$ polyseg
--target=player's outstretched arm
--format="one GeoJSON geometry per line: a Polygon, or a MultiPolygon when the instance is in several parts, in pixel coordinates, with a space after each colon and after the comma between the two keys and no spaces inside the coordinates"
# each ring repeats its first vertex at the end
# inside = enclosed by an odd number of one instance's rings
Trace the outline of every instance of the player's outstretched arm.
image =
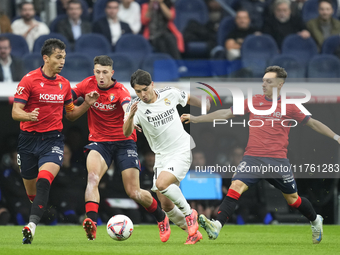
{"type": "Polygon", "coordinates": [[[12,118],[16,121],[38,121],[39,109],[40,108],[36,108],[31,112],[26,112],[24,109],[25,105],[21,103],[17,103],[15,102],[13,103],[12,114],[12,118]]]}
{"type": "MultiPolygon", "coordinates": [[[[191,95],[188,94],[188,99],[187,104],[190,104],[192,106],[201,107],[201,101],[198,97],[191,95]]],[[[210,104],[210,100],[208,99],[206,99],[206,108],[207,112],[209,111],[211,106],[210,104]]]]}
{"type": "Polygon", "coordinates": [[[182,114],[181,119],[181,121],[185,123],[186,124],[191,123],[212,122],[217,119],[229,119],[235,117],[232,112],[230,108],[229,109],[225,109],[219,110],[216,111],[205,115],[197,116],[193,116],[189,114],[182,114]]]}
{"type": "Polygon", "coordinates": [[[75,121],[76,120],[86,112],[96,101],[99,97],[99,93],[95,91],[94,91],[85,95],[85,99],[83,103],[79,106],[74,106],[73,110],[72,111],[66,112],[66,118],[71,121],[75,121]]]}
{"type": "Polygon", "coordinates": [[[137,106],[138,102],[136,102],[132,104],[130,108],[129,114],[124,121],[123,128],[123,132],[126,137],[129,137],[132,133],[134,129],[134,116],[138,108],[137,106]]]}
{"type": "Polygon", "coordinates": [[[306,125],[310,127],[317,132],[326,136],[335,139],[340,145],[340,136],[339,136],[333,132],[330,128],[321,122],[312,118],[310,118],[306,124],[306,125]]]}

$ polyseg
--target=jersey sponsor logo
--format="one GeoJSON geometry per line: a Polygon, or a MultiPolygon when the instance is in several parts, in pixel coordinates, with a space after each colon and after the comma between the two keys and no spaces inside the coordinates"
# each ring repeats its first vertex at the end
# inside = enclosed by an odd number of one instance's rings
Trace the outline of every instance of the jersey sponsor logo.
{"type": "Polygon", "coordinates": [[[53,146],[52,149],[52,153],[55,153],[63,155],[63,150],[59,149],[61,148],[57,146],[53,146]]]}
{"type": "Polygon", "coordinates": [[[156,127],[159,127],[168,123],[174,120],[174,118],[173,114],[175,113],[175,109],[173,108],[172,108],[168,110],[153,117],[149,116],[147,116],[147,118],[148,122],[153,124],[155,128],[156,127]]]}
{"type": "Polygon", "coordinates": [[[42,102],[48,102],[57,103],[64,102],[64,95],[60,94],[39,94],[39,101],[42,102]]]}
{"type": "Polygon", "coordinates": [[[128,157],[138,157],[138,153],[134,150],[127,150],[128,157]]]}
{"type": "Polygon", "coordinates": [[[23,87],[19,86],[17,89],[17,94],[20,95],[22,94],[25,87],[23,87]]]}
{"type": "Polygon", "coordinates": [[[167,98],[165,98],[164,101],[166,106],[170,106],[171,105],[171,101],[167,98]]]}
{"type": "Polygon", "coordinates": [[[95,102],[93,105],[93,107],[101,111],[114,111],[112,110],[116,109],[115,104],[102,104],[104,103],[95,102]]]}
{"type": "Polygon", "coordinates": [[[110,94],[109,99],[111,102],[115,99],[115,98],[114,94],[110,94]]]}
{"type": "Polygon", "coordinates": [[[42,88],[44,85],[44,83],[42,82],[40,84],[42,88]]]}

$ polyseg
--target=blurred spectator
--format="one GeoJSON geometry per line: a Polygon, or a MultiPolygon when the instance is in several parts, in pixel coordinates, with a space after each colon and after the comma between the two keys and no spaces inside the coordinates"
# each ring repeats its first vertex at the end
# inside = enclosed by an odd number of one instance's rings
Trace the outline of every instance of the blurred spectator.
{"type": "Polygon", "coordinates": [[[138,34],[141,28],[141,12],[140,5],[133,0],[121,0],[121,4],[119,6],[118,16],[119,20],[120,20],[128,24],[129,24],[130,28],[134,34],[138,34]]]}
{"type": "Polygon", "coordinates": [[[1,191],[1,186],[0,188],[0,225],[7,225],[9,223],[11,216],[3,201],[1,191]]]}
{"type": "MultiPolygon", "coordinates": [[[[197,210],[198,214],[204,214],[207,218],[211,218],[213,213],[217,208],[220,202],[219,200],[189,200],[188,202],[192,208],[197,210]]],[[[206,161],[205,154],[201,151],[197,150],[193,150],[192,155],[193,161],[192,159],[192,164],[191,171],[195,171],[196,167],[202,167],[206,166],[206,161]]]]}
{"type": "Polygon", "coordinates": [[[8,16],[1,10],[0,11],[0,34],[5,33],[12,33],[11,22],[8,16]]]}
{"type": "Polygon", "coordinates": [[[1,36],[0,37],[0,81],[7,82],[20,81],[21,79],[24,75],[25,74],[23,66],[22,60],[11,55],[11,46],[10,41],[7,37],[1,36]]]}
{"type": "Polygon", "coordinates": [[[131,219],[134,224],[139,224],[141,221],[141,216],[139,210],[139,206],[136,202],[129,198],[125,191],[122,179],[122,175],[120,171],[115,171],[112,163],[109,168],[102,178],[99,186],[100,198],[99,214],[102,221],[106,222],[113,216],[119,214],[123,214],[127,216],[131,219]]]}
{"type": "Polygon", "coordinates": [[[292,16],[302,17],[302,10],[304,3],[308,0],[292,0],[291,2],[291,6],[292,16]]]}
{"type": "Polygon", "coordinates": [[[108,0],[105,9],[106,17],[101,18],[94,23],[93,28],[93,32],[101,34],[105,36],[113,47],[113,49],[115,45],[121,36],[127,33],[132,33],[132,32],[128,24],[119,20],[118,16],[119,6],[119,1],[117,0],[108,0]]]}
{"type": "Polygon", "coordinates": [[[320,1],[319,2],[319,7],[318,9],[319,15],[318,17],[307,22],[307,28],[317,43],[320,49],[325,39],[332,35],[339,35],[340,33],[340,21],[332,17],[334,12],[333,5],[332,7],[332,2],[329,0],[322,0],[320,1]]]}
{"type": "Polygon", "coordinates": [[[237,2],[236,9],[239,10],[246,10],[249,14],[251,21],[252,26],[256,29],[260,30],[263,26],[264,16],[265,12],[268,7],[268,4],[272,1],[270,0],[240,0],[237,2]]]}
{"type": "Polygon", "coordinates": [[[38,21],[34,18],[35,16],[35,12],[33,4],[29,2],[23,2],[20,6],[20,14],[21,18],[14,21],[11,26],[14,34],[15,34],[23,36],[26,40],[30,51],[34,50],[33,49],[34,43],[37,38],[42,35],[49,34],[49,31],[50,32],[48,27],[45,23],[38,21]]]}
{"type": "Polygon", "coordinates": [[[276,0],[274,3],[274,16],[270,16],[267,20],[266,18],[263,29],[263,33],[271,35],[275,40],[280,48],[284,39],[287,35],[296,33],[303,38],[306,39],[310,37],[310,33],[306,29],[305,25],[300,17],[295,17],[291,15],[290,0],[276,0]]]}
{"type": "MultiPolygon", "coordinates": [[[[2,157],[2,163],[0,173],[0,185],[2,189],[5,200],[11,215],[11,221],[16,224],[20,225],[24,225],[28,223],[28,221],[30,210],[30,202],[26,194],[25,188],[20,174],[20,170],[17,161],[17,154],[16,150],[11,150],[11,152],[6,154],[2,157]]],[[[52,207],[48,206],[44,214],[41,222],[45,224],[55,224],[57,220],[56,216],[56,212],[52,207]]]]}
{"type": "Polygon", "coordinates": [[[76,40],[82,35],[87,33],[91,33],[92,31],[91,23],[81,18],[82,13],[82,9],[81,4],[79,0],[71,0],[68,2],[67,9],[67,17],[59,21],[56,26],[56,31],[61,34],[65,36],[65,37],[69,42],[72,50],[74,49],[74,45],[76,40]]]}
{"type": "Polygon", "coordinates": [[[236,15],[235,19],[235,23],[236,25],[235,29],[231,31],[227,38],[225,42],[225,46],[228,60],[233,60],[239,58],[241,55],[241,47],[244,40],[247,36],[256,32],[256,30],[250,25],[251,23],[250,16],[249,18],[249,13],[245,10],[239,10],[236,15]]]}
{"type": "Polygon", "coordinates": [[[56,207],[62,222],[65,223],[72,223],[77,224],[81,215],[85,214],[84,207],[84,191],[86,186],[87,174],[85,167],[79,164],[75,164],[71,162],[72,154],[69,146],[66,143],[64,146],[64,156],[63,163],[60,169],[58,174],[53,181],[52,186],[50,192],[50,197],[49,202],[56,207]]]}
{"type": "Polygon", "coordinates": [[[180,52],[184,52],[184,43],[182,35],[176,27],[173,21],[175,17],[175,9],[171,1],[172,0],[150,0],[149,3],[142,4],[142,18],[141,16],[142,24],[145,26],[143,34],[145,38],[150,40],[156,51],[169,54],[175,59],[181,59],[180,52]]]}

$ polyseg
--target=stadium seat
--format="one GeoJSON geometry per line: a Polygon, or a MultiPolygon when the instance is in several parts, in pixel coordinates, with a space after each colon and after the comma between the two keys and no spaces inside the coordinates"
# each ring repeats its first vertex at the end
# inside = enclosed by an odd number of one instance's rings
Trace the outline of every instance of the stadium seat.
{"type": "Polygon", "coordinates": [[[150,43],[141,35],[128,34],[124,34],[117,42],[115,48],[115,52],[123,53],[127,53],[133,56],[134,60],[138,67],[140,67],[142,62],[148,54],[150,54],[152,50],[150,43]]]}
{"type": "Polygon", "coordinates": [[[293,55],[297,57],[301,63],[306,64],[314,55],[318,54],[318,48],[315,42],[312,38],[303,39],[303,38],[296,34],[291,34],[293,35],[288,35],[284,40],[282,44],[282,53],[285,54],[289,54],[293,55]]]}
{"type": "Polygon", "coordinates": [[[70,81],[76,81],[78,82],[84,79],[89,76],[93,75],[93,61],[88,57],[87,53],[70,53],[66,55],[65,65],[60,74],[70,81]]]}
{"type": "Polygon", "coordinates": [[[142,69],[149,72],[151,75],[153,79],[153,81],[175,81],[179,80],[178,67],[175,61],[170,55],[163,53],[153,53],[149,55],[148,55],[142,64],[142,69]]]}
{"type": "Polygon", "coordinates": [[[274,39],[269,35],[264,34],[259,36],[251,35],[247,36],[244,41],[241,48],[241,56],[244,69],[245,68],[252,72],[253,77],[262,77],[264,73],[265,69],[268,65],[270,59],[278,53],[278,47],[274,39]]]}
{"type": "Polygon", "coordinates": [[[293,55],[283,54],[279,55],[278,55],[271,59],[270,64],[271,65],[277,65],[282,67],[286,70],[288,74],[288,78],[305,78],[306,76],[306,66],[300,63],[298,59],[298,58],[293,55]]]}
{"type": "Polygon", "coordinates": [[[314,56],[310,61],[308,65],[308,78],[340,78],[340,61],[336,56],[324,54],[314,56]]]}
{"type": "Polygon", "coordinates": [[[105,12],[106,2],[109,0],[98,0],[94,3],[93,10],[93,16],[92,21],[93,23],[97,21],[100,18],[104,16],[105,16],[105,12]]]}
{"type": "Polygon", "coordinates": [[[13,56],[20,57],[20,58],[26,54],[29,53],[29,49],[26,41],[22,36],[10,33],[3,33],[5,34],[1,34],[1,36],[6,37],[10,40],[12,50],[11,53],[13,56]]]}
{"type": "Polygon", "coordinates": [[[70,48],[68,40],[62,35],[58,33],[51,33],[47,35],[42,35],[35,40],[33,48],[33,52],[40,52],[42,47],[44,43],[47,39],[54,38],[59,39],[65,43],[66,47],[66,52],[70,52],[70,48]]]}
{"type": "Polygon", "coordinates": [[[130,81],[131,76],[133,72],[135,72],[138,68],[135,63],[132,55],[125,53],[111,53],[107,55],[113,60],[113,68],[115,72],[114,73],[113,78],[117,80],[118,82],[125,81],[130,81]]]}
{"type": "MultiPolygon", "coordinates": [[[[302,18],[304,23],[308,22],[310,20],[318,17],[318,10],[319,0],[309,0],[305,2],[304,2],[302,10],[302,18]]],[[[336,18],[337,8],[338,6],[337,1],[335,1],[333,0],[333,9],[335,10],[333,16],[334,17],[336,18]]]]}
{"type": "Polygon", "coordinates": [[[67,17],[67,15],[66,14],[62,14],[60,15],[59,15],[50,23],[49,28],[51,33],[55,33],[57,32],[56,29],[58,22],[63,19],[67,17]]]}
{"type": "Polygon", "coordinates": [[[107,40],[104,35],[99,34],[92,33],[88,34],[85,34],[81,36],[76,40],[74,52],[85,53],[92,59],[96,56],[101,55],[105,55],[111,52],[111,46],[107,40]]]}
{"type": "Polygon", "coordinates": [[[195,20],[202,24],[206,24],[208,20],[208,10],[206,5],[203,0],[177,0],[175,3],[176,14],[175,21],[176,26],[182,33],[185,28],[189,20],[195,20]]]}
{"type": "Polygon", "coordinates": [[[321,53],[324,54],[334,54],[337,49],[340,45],[340,36],[338,35],[333,35],[335,36],[331,36],[326,39],[325,40],[323,43],[321,53]]]}
{"type": "Polygon", "coordinates": [[[236,25],[235,24],[234,17],[224,17],[220,23],[217,34],[217,44],[224,47],[225,43],[225,41],[230,32],[234,29],[236,25]]]}
{"type": "Polygon", "coordinates": [[[194,170],[190,170],[187,174],[185,178],[181,181],[180,186],[182,192],[184,196],[187,200],[210,200],[208,199],[216,200],[220,200],[223,198],[222,187],[222,179],[220,175],[215,173],[197,173],[196,174],[194,170]]]}
{"type": "Polygon", "coordinates": [[[43,59],[41,55],[41,53],[35,52],[31,53],[29,53],[23,56],[22,59],[23,63],[26,73],[36,69],[43,65],[44,63],[43,59]]]}

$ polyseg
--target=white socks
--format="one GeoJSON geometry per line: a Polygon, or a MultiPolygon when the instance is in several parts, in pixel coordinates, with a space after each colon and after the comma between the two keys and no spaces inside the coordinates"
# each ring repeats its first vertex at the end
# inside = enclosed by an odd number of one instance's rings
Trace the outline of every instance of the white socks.
{"type": "Polygon", "coordinates": [[[27,225],[30,229],[32,234],[32,236],[34,236],[36,227],[36,224],[32,222],[28,222],[30,223],[27,225]]]}
{"type": "Polygon", "coordinates": [[[187,202],[182,193],[180,189],[177,185],[173,184],[171,184],[164,190],[160,191],[160,192],[172,201],[181,211],[184,215],[185,216],[190,215],[192,212],[190,206],[187,202]]]}
{"type": "Polygon", "coordinates": [[[174,206],[174,207],[171,211],[167,212],[166,213],[170,221],[171,221],[179,227],[187,232],[188,232],[186,220],[184,214],[179,210],[177,206],[174,206]]]}

